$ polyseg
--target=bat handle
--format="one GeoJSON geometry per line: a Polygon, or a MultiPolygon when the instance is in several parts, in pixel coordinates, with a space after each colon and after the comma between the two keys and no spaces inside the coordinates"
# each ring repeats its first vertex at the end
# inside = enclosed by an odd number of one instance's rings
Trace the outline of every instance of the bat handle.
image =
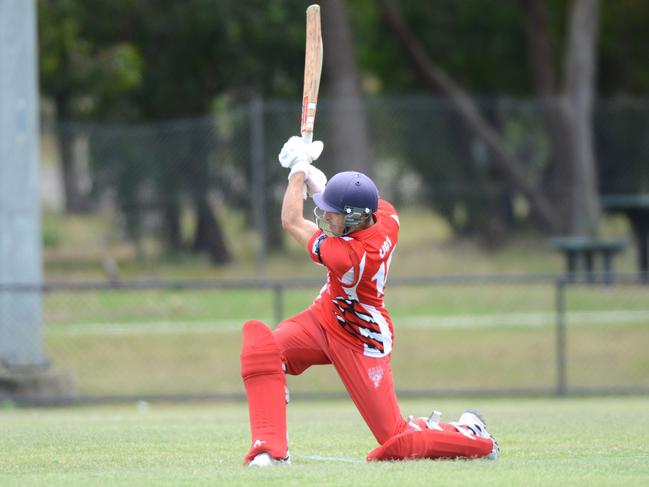
{"type": "Polygon", "coordinates": [[[309,131],[305,131],[301,133],[302,137],[302,140],[307,144],[311,144],[311,143],[313,139],[313,132],[309,131]]]}

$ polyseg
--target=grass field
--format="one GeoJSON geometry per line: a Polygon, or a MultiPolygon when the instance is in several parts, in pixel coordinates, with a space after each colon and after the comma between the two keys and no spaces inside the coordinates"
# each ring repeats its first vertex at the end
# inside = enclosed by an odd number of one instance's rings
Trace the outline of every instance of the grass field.
{"type": "MultiPolygon", "coordinates": [[[[204,394],[242,391],[239,370],[240,327],[245,320],[253,317],[273,324],[272,294],[267,291],[224,290],[116,291],[48,294],[44,303],[46,351],[53,363],[73,371],[81,394],[204,394]]],[[[556,381],[556,318],[554,312],[555,291],[551,285],[393,286],[388,299],[396,330],[393,364],[398,389],[426,389],[539,388],[552,389],[556,381]],[[474,370],[490,370],[488,377],[477,377],[474,370]]],[[[649,306],[645,286],[598,287],[574,286],[567,291],[567,361],[568,385],[578,387],[648,387],[649,306]]],[[[289,379],[292,391],[341,391],[340,381],[329,367],[315,367],[303,376],[289,379]]],[[[284,299],[286,316],[299,312],[310,303],[317,290],[288,291],[284,299]]]]}
{"type": "MultiPolygon", "coordinates": [[[[456,239],[444,221],[429,210],[406,206],[401,213],[402,231],[390,274],[386,302],[395,323],[396,339],[393,360],[397,385],[400,389],[552,388],[556,381],[556,290],[551,283],[525,285],[481,284],[396,286],[394,277],[428,276],[557,273],[563,268],[563,258],[550,247],[543,236],[522,234],[507,240],[502,247],[488,249],[470,240],[456,239]],[[473,370],[490,370],[489,378],[476,378],[473,370]]],[[[241,392],[239,373],[240,328],[246,319],[259,319],[273,326],[276,320],[273,290],[175,290],[58,292],[45,295],[43,305],[46,353],[55,365],[72,370],[81,394],[209,394],[217,392],[241,392]]],[[[567,291],[567,385],[578,387],[649,387],[649,355],[649,290],[648,286],[570,286],[567,291]]],[[[121,241],[111,218],[45,215],[59,239],[45,249],[45,279],[104,279],[102,259],[114,259],[121,277],[180,279],[198,278],[237,279],[256,276],[255,253],[256,240],[239,215],[228,213],[225,227],[233,244],[234,263],[215,268],[204,257],[166,256],[156,251],[137,257],[134,247],[121,241]]],[[[267,275],[274,278],[315,277],[325,280],[322,269],[310,263],[304,251],[289,241],[285,251],[269,256],[267,275]]],[[[309,371],[307,379],[295,378],[290,385],[294,391],[315,390],[340,391],[339,380],[327,367],[309,371]]],[[[283,317],[292,316],[310,305],[320,285],[310,289],[287,290],[283,296],[283,317]]],[[[633,246],[616,259],[616,270],[629,271],[636,267],[633,246]]],[[[623,219],[611,219],[603,226],[607,236],[629,234],[623,219]]]]}
{"type": "Polygon", "coordinates": [[[0,457],[0,484],[4,487],[73,486],[106,485],[116,486],[313,485],[341,486],[448,485],[550,485],[555,486],[646,485],[649,481],[649,397],[612,397],[593,399],[453,399],[402,401],[403,414],[428,414],[433,407],[444,411],[444,420],[454,420],[466,405],[481,409],[503,449],[500,461],[425,461],[370,464],[363,461],[365,456],[376,444],[350,401],[295,401],[289,405],[290,446],[294,464],[288,467],[259,470],[242,467],[241,462],[249,441],[246,405],[242,403],[207,403],[183,405],[148,404],[57,409],[0,409],[0,433],[2,453],[0,457]]]}
{"type": "MultiPolygon", "coordinates": [[[[240,465],[250,439],[245,403],[134,404],[32,409],[0,404],[0,486],[102,486],[325,485],[329,486],[508,485],[649,485],[649,397],[628,397],[541,399],[523,398],[427,399],[402,401],[403,414],[428,415],[433,408],[444,411],[444,420],[454,420],[466,405],[482,411],[503,449],[500,461],[431,461],[367,464],[363,457],[377,445],[350,401],[305,401],[296,397],[289,407],[290,446],[294,464],[286,468],[253,471],[240,465]]],[[[73,371],[81,394],[208,394],[218,392],[243,392],[239,372],[240,325],[250,318],[274,321],[273,294],[266,291],[170,291],[51,293],[43,301],[45,348],[54,365],[73,371]]],[[[555,293],[551,285],[484,285],[391,287],[386,298],[398,333],[392,364],[398,389],[552,388],[556,380],[555,293]]],[[[646,287],[574,287],[567,290],[567,377],[569,387],[649,387],[649,304],[646,287]]],[[[117,261],[121,277],[202,278],[239,278],[256,276],[254,238],[245,238],[234,248],[235,264],[215,269],[203,257],[161,261],[135,258],[134,250],[114,238],[114,228],[99,220],[89,222],[74,217],[54,224],[53,244],[45,250],[46,279],[104,279],[102,259],[107,256],[117,261]]],[[[455,241],[436,216],[416,210],[402,212],[403,233],[391,276],[560,272],[563,262],[541,239],[517,239],[498,249],[486,250],[472,243],[455,241]]],[[[321,271],[308,263],[303,251],[290,245],[283,254],[270,256],[268,276],[322,276],[321,271]]],[[[332,367],[318,367],[288,381],[292,391],[343,391],[332,367]]],[[[317,289],[286,292],[283,315],[289,316],[309,305],[317,289]]],[[[632,250],[617,259],[617,270],[630,271],[636,267],[632,250]]]]}

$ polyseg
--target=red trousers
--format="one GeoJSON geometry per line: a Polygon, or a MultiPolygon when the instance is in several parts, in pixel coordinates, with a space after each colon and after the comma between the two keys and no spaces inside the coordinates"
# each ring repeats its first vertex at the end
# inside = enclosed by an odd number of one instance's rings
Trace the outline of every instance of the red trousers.
{"type": "Polygon", "coordinates": [[[286,382],[284,374],[299,375],[312,365],[332,363],[350,396],[381,447],[371,452],[367,460],[385,460],[415,458],[429,458],[480,457],[490,453],[493,445],[491,440],[463,434],[454,425],[442,423],[443,432],[427,428],[424,423],[413,429],[402,417],[395,392],[389,356],[380,358],[369,357],[351,349],[329,333],[320,325],[313,311],[306,311],[284,321],[273,332],[261,322],[251,320],[244,324],[242,350],[242,377],[246,388],[251,425],[252,445],[243,463],[250,462],[258,453],[266,452],[275,458],[284,458],[288,453],[284,389],[286,382]]]}
{"type": "Polygon", "coordinates": [[[389,356],[381,358],[368,357],[357,351],[352,350],[330,334],[319,323],[315,314],[309,309],[280,323],[273,332],[273,336],[280,349],[287,374],[299,375],[312,365],[325,364],[333,364],[351,398],[378,442],[382,444],[390,438],[407,430],[408,426],[401,414],[395,391],[389,356]]]}

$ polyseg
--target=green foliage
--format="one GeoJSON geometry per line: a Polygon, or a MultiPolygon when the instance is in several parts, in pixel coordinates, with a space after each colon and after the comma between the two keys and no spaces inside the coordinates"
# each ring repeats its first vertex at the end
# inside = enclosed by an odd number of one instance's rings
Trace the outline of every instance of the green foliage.
{"type": "MultiPolygon", "coordinates": [[[[249,135],[244,104],[253,95],[299,99],[302,85],[304,37],[304,11],[309,2],[280,0],[196,0],[188,3],[159,0],[38,0],[41,90],[56,102],[59,117],[143,122],[217,113],[219,122],[198,132],[217,132],[218,147],[190,129],[176,136],[178,154],[152,143],[143,151],[133,134],[119,134],[113,142],[99,141],[101,148],[91,147],[94,189],[115,188],[130,236],[140,234],[143,216],[132,211],[145,199],[164,214],[170,248],[182,247],[173,233],[182,212],[178,203],[193,197],[205,199],[208,190],[216,189],[238,205],[246,205],[247,194],[236,181],[251,178],[242,161],[249,162],[249,135]],[[244,107],[233,115],[217,109],[221,100],[228,100],[228,107],[244,107]]],[[[469,92],[485,95],[530,95],[533,91],[526,40],[519,3],[476,0],[439,0],[432,2],[405,0],[395,3],[429,55],[469,92]]],[[[497,241],[502,230],[515,222],[514,197],[487,160],[474,157],[482,149],[462,143],[452,148],[452,141],[463,137],[458,119],[451,116],[417,125],[432,130],[388,155],[404,161],[401,173],[414,168],[429,185],[429,201],[460,234],[480,233],[488,241],[497,241]],[[431,145],[437,159],[430,164],[431,145]]],[[[599,92],[603,94],[632,93],[643,94],[649,92],[649,71],[646,62],[648,3],[628,0],[603,3],[600,42],[599,92]]],[[[357,0],[346,4],[353,23],[358,58],[367,94],[419,93],[424,89],[393,38],[384,26],[377,1],[357,0]]],[[[557,70],[561,72],[569,1],[548,1],[552,42],[557,70]]],[[[274,158],[278,144],[296,125],[266,114],[266,158],[274,158]]],[[[521,121],[514,120],[499,128],[519,146],[521,121]]],[[[641,160],[643,155],[621,135],[608,146],[625,146],[641,160]]],[[[376,129],[410,133],[413,122],[376,129]]],[[[150,139],[167,137],[167,127],[154,127],[150,139]]],[[[635,128],[629,136],[635,141],[643,140],[641,130],[635,128]]],[[[269,199],[267,206],[275,218],[277,202],[269,199]]],[[[327,124],[321,116],[319,133],[327,135],[327,124]]],[[[537,166],[544,148],[541,140],[541,150],[534,149],[537,166]]],[[[271,243],[282,241],[280,236],[272,234],[271,243]]],[[[384,140],[374,135],[377,146],[384,140]]]]}
{"type": "MultiPolygon", "coordinates": [[[[299,96],[303,71],[304,9],[309,2],[212,0],[181,2],[119,0],[87,2],[79,0],[39,0],[40,65],[43,92],[53,95],[65,92],[92,98],[90,114],[110,110],[109,103],[127,97],[141,119],[158,119],[207,113],[213,98],[229,93],[243,100],[255,92],[267,96],[299,96]]],[[[532,88],[520,7],[517,2],[492,2],[486,9],[483,0],[439,0],[435,2],[404,0],[397,4],[413,32],[433,58],[469,91],[484,94],[531,94],[532,88]]],[[[625,1],[603,2],[600,48],[601,52],[600,86],[603,93],[647,93],[646,63],[642,62],[647,42],[646,22],[649,10],[644,2],[625,1]]],[[[392,37],[386,34],[376,1],[358,0],[347,5],[353,22],[359,61],[366,77],[378,82],[384,92],[420,91],[421,87],[392,37]]],[[[549,1],[550,25],[559,70],[563,61],[561,54],[568,10],[567,1],[549,1]]]]}
{"type": "Polygon", "coordinates": [[[56,100],[60,116],[65,119],[69,117],[124,117],[129,111],[125,104],[124,96],[139,86],[142,80],[142,61],[138,50],[128,42],[128,36],[105,19],[120,18],[134,3],[129,0],[86,2],[74,0],[39,0],[38,7],[40,80],[42,93],[56,100]]]}
{"type": "Polygon", "coordinates": [[[602,20],[599,41],[599,60],[598,83],[599,93],[605,96],[614,96],[622,94],[646,96],[649,92],[649,65],[646,61],[649,44],[649,33],[646,27],[649,23],[649,4],[645,2],[639,2],[635,0],[602,1],[602,20]]]}
{"type": "Polygon", "coordinates": [[[132,102],[140,108],[143,119],[166,119],[194,114],[207,114],[214,98],[228,93],[238,98],[246,98],[254,93],[277,96],[299,94],[303,58],[303,11],[282,1],[261,1],[243,2],[231,0],[219,1],[202,0],[193,2],[139,2],[129,16],[133,25],[133,40],[144,61],[143,83],[137,93],[132,94],[132,102]]]}
{"type": "MultiPolygon", "coordinates": [[[[433,59],[470,92],[485,94],[519,94],[530,93],[530,79],[526,63],[527,55],[526,44],[517,2],[491,2],[487,8],[482,0],[457,1],[453,0],[440,0],[433,2],[408,0],[395,3],[415,36],[424,46],[433,59]]],[[[423,91],[424,87],[415,77],[407,60],[396,44],[396,40],[382,26],[375,2],[363,1],[362,6],[352,11],[358,33],[359,59],[366,72],[379,80],[386,92],[423,91]]]]}

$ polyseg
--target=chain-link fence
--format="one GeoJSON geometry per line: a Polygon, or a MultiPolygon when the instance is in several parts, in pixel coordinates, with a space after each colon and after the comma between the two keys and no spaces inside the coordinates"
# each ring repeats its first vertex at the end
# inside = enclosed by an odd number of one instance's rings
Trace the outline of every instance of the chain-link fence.
{"type": "MultiPolygon", "coordinates": [[[[307,307],[322,281],[265,280],[267,253],[283,244],[279,209],[287,175],[275,160],[285,138],[297,132],[299,109],[294,102],[255,99],[247,104],[220,110],[214,116],[144,125],[115,125],[68,122],[45,128],[51,143],[43,144],[66,169],[65,192],[82,196],[84,211],[108,213],[117,224],[104,232],[134,246],[138,254],[147,254],[146,242],[155,241],[156,257],[163,258],[170,251],[204,251],[217,263],[233,258],[255,260],[258,281],[130,283],[119,276],[109,284],[48,284],[43,288],[0,283],[0,303],[19,297],[26,302],[42,303],[44,353],[56,368],[72,371],[78,395],[89,397],[241,395],[239,365],[240,328],[245,319],[256,318],[272,324],[307,307]],[[250,234],[255,245],[252,251],[246,247],[250,234]]],[[[614,275],[612,286],[584,285],[555,276],[508,278],[404,278],[392,280],[387,302],[394,319],[397,336],[393,359],[397,386],[401,391],[518,392],[643,391],[648,389],[646,349],[649,339],[649,312],[646,285],[614,275]]],[[[366,99],[365,114],[374,161],[373,171],[382,195],[403,210],[414,204],[430,206],[456,235],[484,234],[490,240],[503,228],[515,229],[530,223],[530,207],[499,170],[486,146],[469,131],[447,100],[425,97],[366,99]]],[[[601,193],[637,194],[649,191],[649,101],[636,99],[598,102],[595,113],[595,139],[601,193]]],[[[480,100],[480,110],[536,185],[545,185],[552,154],[547,133],[547,102],[504,99],[480,100]]],[[[340,385],[331,368],[318,368],[290,381],[294,392],[341,393],[340,385]]],[[[328,143],[338,122],[326,99],[319,106],[315,135],[328,143]]],[[[19,335],[21,316],[5,316],[12,307],[0,306],[3,339],[19,335]]],[[[352,161],[335,160],[326,149],[318,164],[328,174],[354,166],[352,161]]],[[[6,376],[1,365],[0,386],[6,376]]]]}
{"type": "MultiPolygon", "coordinates": [[[[649,391],[647,347],[649,343],[649,310],[646,285],[633,276],[617,276],[612,284],[571,282],[559,276],[530,275],[522,276],[395,279],[391,282],[386,301],[394,321],[396,335],[393,363],[396,386],[402,395],[453,394],[533,394],[636,393],[649,391]]],[[[239,357],[242,323],[254,317],[272,325],[308,306],[321,284],[321,280],[279,280],[271,281],[241,281],[127,282],[112,286],[103,283],[51,284],[42,289],[25,287],[1,288],[0,293],[43,293],[45,350],[54,367],[69,370],[77,386],[74,398],[153,398],[242,397],[239,357]]],[[[289,386],[298,396],[312,394],[337,395],[345,393],[332,367],[313,367],[301,376],[289,378],[289,386]]]]}
{"type": "MultiPolygon", "coordinates": [[[[223,239],[222,213],[235,213],[259,238],[258,253],[259,269],[263,269],[266,250],[281,247],[282,239],[279,212],[286,174],[277,162],[277,153],[288,136],[296,133],[300,107],[291,101],[253,99],[249,104],[224,109],[209,117],[143,125],[114,125],[83,123],[62,123],[58,125],[59,151],[77,171],[68,177],[68,189],[76,183],[94,208],[108,205],[119,214],[120,231],[136,244],[151,235],[171,250],[190,248],[207,251],[217,263],[227,260],[231,251],[223,239]]],[[[417,202],[432,207],[458,235],[480,235],[496,241],[500,234],[530,223],[530,204],[502,173],[487,146],[468,129],[448,100],[426,97],[367,99],[365,105],[370,147],[374,155],[373,174],[384,197],[402,206],[417,202]]],[[[649,191],[649,101],[643,99],[599,101],[595,111],[595,141],[601,193],[635,194],[649,191]]],[[[545,192],[549,200],[570,193],[569,182],[550,169],[551,158],[558,156],[548,136],[548,110],[560,103],[500,98],[479,101],[480,112],[501,137],[505,147],[519,162],[531,182],[545,192]]],[[[325,152],[318,163],[328,175],[338,170],[354,168],[354,161],[346,161],[341,153],[327,150],[337,119],[327,99],[320,101],[315,136],[325,141],[325,152]]]]}

